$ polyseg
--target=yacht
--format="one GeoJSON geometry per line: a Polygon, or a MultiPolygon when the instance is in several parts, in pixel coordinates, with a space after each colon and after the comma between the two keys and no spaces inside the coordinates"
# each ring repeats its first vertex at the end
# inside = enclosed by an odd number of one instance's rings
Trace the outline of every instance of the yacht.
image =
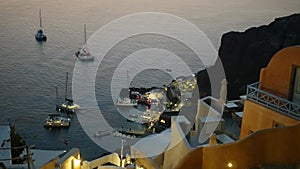
{"type": "Polygon", "coordinates": [[[41,9],[40,7],[39,13],[40,23],[40,27],[38,31],[37,31],[35,35],[35,39],[38,41],[46,41],[47,40],[47,36],[46,35],[42,29],[42,22],[41,13],[41,9]]]}
{"type": "Polygon", "coordinates": [[[59,114],[49,114],[47,118],[44,121],[44,127],[69,127],[70,125],[70,120],[71,122],[70,118],[61,117],[59,114]]]}

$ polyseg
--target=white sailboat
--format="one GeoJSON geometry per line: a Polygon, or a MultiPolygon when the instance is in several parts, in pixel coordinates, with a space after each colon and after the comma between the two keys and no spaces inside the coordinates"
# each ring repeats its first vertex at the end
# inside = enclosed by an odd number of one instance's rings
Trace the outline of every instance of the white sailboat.
{"type": "Polygon", "coordinates": [[[86,40],[86,24],[84,24],[84,45],[80,50],[75,53],[75,56],[82,61],[92,61],[94,60],[94,56],[92,56],[87,47],[86,40]]]}
{"type": "MultiPolygon", "coordinates": [[[[133,100],[128,97],[130,97],[130,93],[129,92],[129,96],[124,98],[118,98],[116,104],[114,105],[119,106],[132,106],[136,107],[138,104],[136,100],[133,100]]],[[[129,73],[127,69],[127,78],[128,90],[130,90],[129,87],[130,89],[129,80],[129,73]]]]}
{"type": "Polygon", "coordinates": [[[40,27],[38,31],[37,31],[35,35],[35,39],[38,41],[46,41],[47,39],[47,37],[42,28],[42,24],[41,11],[41,7],[39,10],[40,27]]]}

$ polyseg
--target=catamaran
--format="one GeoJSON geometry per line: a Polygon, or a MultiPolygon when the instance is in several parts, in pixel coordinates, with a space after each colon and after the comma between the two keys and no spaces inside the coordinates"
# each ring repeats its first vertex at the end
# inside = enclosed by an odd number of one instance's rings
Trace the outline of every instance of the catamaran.
{"type": "Polygon", "coordinates": [[[69,127],[70,125],[70,120],[71,122],[70,118],[61,117],[59,114],[49,114],[47,118],[44,121],[44,127],[69,127]]]}
{"type": "Polygon", "coordinates": [[[73,100],[68,98],[67,97],[67,92],[68,76],[68,71],[66,74],[65,94],[65,98],[63,103],[59,104],[58,100],[58,96],[57,85],[56,88],[56,95],[58,104],[56,106],[56,110],[60,112],[63,112],[68,114],[72,114],[76,112],[76,110],[80,107],[77,103],[76,105],[73,100]]]}

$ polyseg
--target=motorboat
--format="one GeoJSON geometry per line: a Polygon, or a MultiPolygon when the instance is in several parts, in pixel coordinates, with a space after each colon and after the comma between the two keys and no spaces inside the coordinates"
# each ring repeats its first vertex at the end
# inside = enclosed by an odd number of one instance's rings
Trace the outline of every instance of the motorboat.
{"type": "Polygon", "coordinates": [[[139,121],[138,117],[139,119],[139,115],[137,114],[129,114],[129,117],[127,117],[127,121],[130,122],[138,122],[139,121]]]}
{"type": "Polygon", "coordinates": [[[42,22],[41,13],[41,9],[40,7],[39,14],[40,24],[40,28],[38,30],[35,35],[35,39],[38,41],[46,41],[47,39],[47,37],[42,28],[42,22]]]}
{"type": "Polygon", "coordinates": [[[84,24],[84,45],[79,51],[75,52],[75,55],[79,60],[84,61],[92,61],[94,60],[94,56],[90,53],[87,47],[86,38],[86,24],[84,24]]]}
{"type": "Polygon", "coordinates": [[[44,121],[44,126],[47,127],[68,127],[70,126],[70,122],[71,122],[70,118],[61,117],[59,114],[49,114],[47,118],[44,121]]]}
{"type": "Polygon", "coordinates": [[[138,104],[136,100],[132,100],[129,98],[122,98],[124,99],[118,98],[116,104],[114,105],[119,106],[130,106],[137,107],[138,104]]]}

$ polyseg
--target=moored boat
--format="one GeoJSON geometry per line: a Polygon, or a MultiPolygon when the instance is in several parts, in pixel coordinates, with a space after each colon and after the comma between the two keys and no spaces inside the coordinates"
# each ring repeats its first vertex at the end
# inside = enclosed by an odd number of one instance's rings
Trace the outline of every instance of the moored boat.
{"type": "Polygon", "coordinates": [[[38,41],[46,41],[47,39],[47,37],[42,28],[42,24],[41,11],[41,7],[39,11],[40,26],[39,30],[37,31],[35,35],[35,39],[38,41]]]}
{"type": "Polygon", "coordinates": [[[49,114],[49,115],[44,121],[44,126],[47,127],[69,127],[70,125],[70,120],[71,122],[70,118],[61,117],[59,114],[49,114]]]}
{"type": "Polygon", "coordinates": [[[61,105],[57,105],[56,108],[57,111],[67,113],[75,113],[76,111],[80,106],[78,104],[74,104],[73,100],[71,99],[65,98],[65,103],[64,101],[61,105]]]}
{"type": "Polygon", "coordinates": [[[57,85],[56,88],[56,95],[58,104],[56,105],[56,109],[57,111],[65,113],[70,114],[76,113],[76,110],[80,107],[77,103],[76,105],[72,99],[68,99],[67,97],[68,75],[68,71],[66,74],[65,94],[65,97],[64,102],[60,104],[58,100],[58,96],[57,85]]]}
{"type": "Polygon", "coordinates": [[[136,107],[138,105],[137,101],[129,99],[130,98],[122,98],[124,99],[118,98],[116,104],[114,105],[119,106],[131,106],[136,107]]]}
{"type": "Polygon", "coordinates": [[[90,53],[87,47],[86,40],[86,24],[84,24],[84,45],[79,51],[75,52],[75,55],[79,60],[84,61],[92,61],[94,60],[94,56],[90,53]]]}

